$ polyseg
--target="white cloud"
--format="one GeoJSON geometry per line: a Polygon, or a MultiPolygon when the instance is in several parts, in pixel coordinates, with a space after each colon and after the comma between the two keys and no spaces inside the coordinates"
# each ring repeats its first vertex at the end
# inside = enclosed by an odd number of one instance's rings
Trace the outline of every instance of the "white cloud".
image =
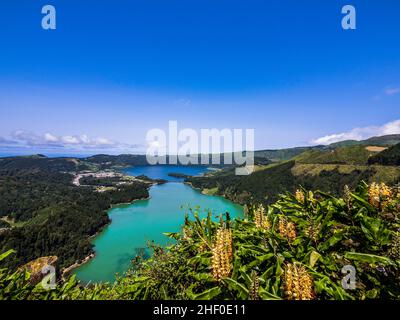
{"type": "Polygon", "coordinates": [[[57,142],[58,140],[58,138],[50,133],[45,133],[44,135],[44,139],[49,142],[57,142]]]}
{"type": "Polygon", "coordinates": [[[381,126],[371,126],[367,127],[355,128],[349,131],[345,132],[327,135],[313,140],[310,142],[313,144],[319,144],[326,145],[337,142],[347,140],[362,140],[367,139],[374,136],[379,136],[393,134],[400,134],[400,120],[396,120],[385,124],[381,126]]]}
{"type": "Polygon", "coordinates": [[[117,150],[125,151],[129,151],[137,149],[144,146],[136,144],[129,144],[117,142],[104,137],[91,138],[85,134],[81,135],[68,135],[60,136],[47,132],[41,135],[31,132],[20,130],[11,133],[11,139],[0,137],[0,147],[44,149],[49,149],[82,150],[102,150],[119,151],[117,150]]]}
{"type": "Polygon", "coordinates": [[[74,136],[64,136],[60,138],[62,139],[61,140],[66,144],[74,144],[85,143],[78,138],[79,137],[74,136]]]}
{"type": "Polygon", "coordinates": [[[103,145],[112,145],[113,143],[113,142],[105,138],[98,138],[94,141],[96,141],[96,144],[103,145]]]}
{"type": "Polygon", "coordinates": [[[80,138],[82,142],[86,143],[90,143],[90,140],[88,136],[84,134],[85,135],[81,135],[80,138]]]}

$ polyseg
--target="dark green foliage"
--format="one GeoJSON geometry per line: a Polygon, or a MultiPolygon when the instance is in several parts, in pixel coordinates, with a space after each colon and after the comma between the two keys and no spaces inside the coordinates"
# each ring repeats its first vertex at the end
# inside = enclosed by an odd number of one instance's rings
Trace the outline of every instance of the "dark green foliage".
{"type": "Polygon", "coordinates": [[[329,192],[335,195],[339,195],[345,184],[353,188],[363,180],[367,181],[371,181],[376,173],[376,168],[370,167],[360,167],[356,166],[347,173],[342,172],[337,168],[330,170],[325,169],[322,164],[319,174],[307,174],[306,172],[296,175],[292,172],[296,165],[296,161],[289,161],[269,167],[265,169],[254,172],[247,176],[236,176],[233,170],[220,172],[209,176],[201,177],[190,177],[185,180],[198,189],[207,189],[218,188],[217,194],[222,195],[234,201],[242,204],[253,201],[260,203],[269,204],[277,200],[279,194],[286,192],[294,192],[298,187],[303,186],[310,189],[319,189],[325,192],[329,192]]]}
{"type": "Polygon", "coordinates": [[[10,226],[10,224],[5,221],[1,220],[0,221],[0,229],[3,228],[9,228],[10,226]]]}
{"type": "Polygon", "coordinates": [[[97,155],[93,156],[83,159],[87,162],[94,164],[99,165],[101,169],[105,169],[117,166],[125,167],[126,166],[139,166],[148,165],[148,163],[145,155],[132,155],[128,154],[118,155],[106,155],[97,155]]]}
{"type": "MultiPolygon", "coordinates": [[[[140,155],[124,154],[122,155],[97,155],[83,159],[85,162],[93,164],[98,165],[100,169],[106,169],[116,167],[139,166],[145,166],[149,165],[149,164],[145,155],[140,155]]],[[[208,161],[207,163],[214,167],[223,167],[226,165],[212,165],[212,156],[208,154],[208,161]]],[[[202,156],[198,154],[197,159],[197,163],[193,163],[190,165],[202,165],[202,156]]],[[[166,156],[166,161],[165,165],[169,165],[169,164],[174,162],[170,160],[169,156],[166,156]]],[[[265,159],[259,159],[264,163],[269,161],[265,159]]],[[[179,159],[178,160],[178,164],[180,164],[179,159]]],[[[221,160],[223,157],[221,154],[221,160]]],[[[176,161],[176,159],[173,160],[176,161]]]]}
{"type": "Polygon", "coordinates": [[[87,187],[78,187],[72,184],[73,175],[65,173],[56,173],[50,168],[46,171],[42,170],[30,169],[0,171],[0,213],[7,216],[17,222],[25,222],[22,226],[15,227],[0,234],[0,250],[14,249],[18,252],[12,259],[7,259],[7,265],[13,268],[41,256],[54,255],[59,257],[60,266],[68,266],[85,257],[93,250],[89,238],[103,228],[110,221],[106,212],[113,204],[132,202],[134,200],[148,197],[148,184],[134,181],[129,184],[119,185],[117,189],[104,192],[95,192],[93,188],[87,187]]]}
{"type": "Polygon", "coordinates": [[[368,163],[371,164],[385,165],[396,166],[400,166],[400,144],[397,144],[375,155],[369,159],[368,163]]]}
{"type": "MultiPolygon", "coordinates": [[[[258,206],[250,205],[247,216],[243,219],[230,220],[228,216],[219,222],[212,221],[211,214],[201,221],[196,211],[191,211],[193,219],[186,219],[181,233],[166,234],[177,242],[169,248],[153,247],[154,255],[148,260],[138,259],[127,274],[118,278],[114,284],[101,284],[83,288],[72,278],[58,284],[55,290],[46,290],[29,284],[29,275],[9,272],[5,269],[0,270],[0,299],[195,299],[224,299],[245,300],[250,299],[279,300],[288,298],[286,271],[289,265],[303,268],[309,278],[309,290],[312,299],[331,300],[400,299],[400,238],[399,234],[400,220],[400,202],[395,189],[389,196],[379,199],[386,205],[377,207],[369,203],[368,186],[362,183],[354,192],[347,189],[345,198],[337,198],[319,191],[313,193],[302,190],[293,195],[288,193],[264,211],[263,220],[269,222],[264,226],[257,225],[254,217],[258,206]],[[232,256],[228,275],[219,280],[213,277],[213,251],[217,230],[223,228],[232,230],[232,256]],[[355,268],[355,288],[350,290],[342,286],[344,265],[355,268]],[[289,238],[282,233],[281,218],[293,224],[295,231],[294,237],[289,238]]],[[[0,261],[12,253],[0,254],[0,261]]],[[[303,287],[293,288],[292,290],[307,290],[303,287]]]]}
{"type": "Polygon", "coordinates": [[[340,195],[345,185],[349,186],[350,188],[354,188],[358,185],[360,181],[369,181],[371,177],[375,174],[375,170],[373,168],[369,168],[365,170],[360,170],[356,169],[348,173],[342,173],[337,169],[332,170],[328,171],[323,169],[319,175],[304,175],[296,178],[296,186],[302,186],[307,189],[317,189],[324,192],[328,192],[336,196],[340,195]]]}
{"type": "MultiPolygon", "coordinates": [[[[34,171],[30,173],[26,171],[13,170],[11,171],[0,171],[0,215],[7,216],[18,221],[27,221],[36,215],[38,211],[61,202],[66,197],[65,195],[77,189],[71,184],[73,177],[69,174],[52,172],[34,171]]],[[[80,193],[76,191],[77,197],[80,193]]]]}
{"type": "MultiPolygon", "coordinates": [[[[303,153],[309,151],[312,155],[314,151],[318,154],[329,152],[338,148],[355,146],[359,146],[359,150],[361,150],[361,155],[354,153],[353,156],[355,155],[358,160],[356,163],[361,164],[360,160],[366,159],[362,163],[362,165],[366,163],[367,158],[364,157],[369,155],[363,150],[365,146],[389,146],[400,143],[400,135],[384,135],[386,136],[374,137],[362,141],[350,140],[333,143],[327,146],[319,145],[321,146],[303,147],[299,147],[275,150],[261,150],[255,151],[255,157],[260,159],[265,158],[275,161],[282,161],[289,160],[303,153]],[[358,157],[363,156],[363,158],[358,157]]],[[[329,162],[329,157],[325,158],[322,163],[343,163],[344,159],[339,156],[339,159],[330,160],[335,162],[329,162]]],[[[355,147],[353,151],[358,150],[355,147]]]]}
{"type": "MultiPolygon", "coordinates": [[[[273,150],[259,150],[255,151],[255,160],[258,159],[262,159],[264,158],[269,159],[273,161],[282,161],[289,160],[298,155],[306,151],[317,150],[323,150],[327,148],[328,147],[322,146],[316,146],[314,147],[299,147],[283,149],[273,150]]],[[[255,163],[257,164],[256,160],[255,163]]]]}
{"type": "Polygon", "coordinates": [[[293,160],[279,165],[274,166],[268,169],[255,172],[248,176],[239,176],[235,175],[234,170],[225,171],[208,177],[192,177],[185,180],[190,183],[196,188],[206,189],[218,188],[218,194],[222,195],[234,201],[242,204],[253,201],[265,203],[266,202],[270,203],[277,199],[278,195],[286,191],[294,191],[295,187],[295,178],[291,171],[292,167],[296,164],[293,160]]]}
{"type": "Polygon", "coordinates": [[[143,175],[138,175],[140,176],[136,176],[135,178],[140,180],[149,182],[153,183],[162,184],[167,183],[167,180],[163,179],[154,179],[147,177],[149,176],[143,175]]]}
{"type": "Polygon", "coordinates": [[[110,187],[116,185],[120,180],[120,178],[118,177],[113,177],[99,178],[91,176],[85,176],[80,179],[80,184],[84,186],[101,186],[110,187]]]}
{"type": "Polygon", "coordinates": [[[78,159],[74,158],[48,158],[44,156],[38,155],[37,156],[17,157],[12,157],[0,158],[0,171],[5,172],[12,173],[24,171],[31,173],[40,171],[53,172],[62,172],[73,171],[86,170],[90,168],[86,163],[78,159]]]}

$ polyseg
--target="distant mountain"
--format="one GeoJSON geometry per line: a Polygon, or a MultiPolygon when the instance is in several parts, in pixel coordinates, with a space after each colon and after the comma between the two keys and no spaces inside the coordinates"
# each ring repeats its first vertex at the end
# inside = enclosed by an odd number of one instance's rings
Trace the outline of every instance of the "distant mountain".
{"type": "MultiPolygon", "coordinates": [[[[374,155],[376,151],[367,150],[364,148],[356,148],[352,149],[347,147],[367,146],[388,147],[400,143],[400,134],[396,135],[387,135],[359,141],[353,140],[348,140],[326,145],[308,146],[279,149],[256,150],[254,154],[255,160],[255,164],[262,165],[267,165],[272,162],[284,161],[296,158],[298,161],[308,163],[337,163],[366,164],[370,156],[374,155]]],[[[113,167],[130,166],[137,166],[148,165],[146,155],[140,154],[128,154],[114,155],[100,154],[84,158],[67,157],[53,158],[48,158],[40,154],[36,155],[0,158],[0,168],[7,166],[11,168],[14,166],[18,167],[24,166],[28,168],[33,165],[37,167],[43,168],[47,165],[57,168],[57,171],[73,171],[78,169],[83,170],[91,168],[93,165],[100,169],[108,169],[113,167]],[[32,160],[41,160],[38,162],[32,162],[32,160]]],[[[201,162],[200,155],[197,155],[199,165],[201,162]]],[[[210,165],[212,155],[208,155],[210,165]]],[[[167,156],[167,164],[170,162],[167,156]]],[[[225,154],[220,154],[221,158],[225,154]]]]}
{"type": "Polygon", "coordinates": [[[394,145],[370,158],[368,162],[370,164],[389,165],[396,166],[400,166],[400,143],[395,145],[394,145]]]}
{"type": "Polygon", "coordinates": [[[400,143],[400,134],[395,134],[391,135],[387,135],[376,137],[372,137],[368,139],[364,140],[347,140],[335,143],[328,145],[321,145],[305,147],[298,147],[281,149],[271,150],[259,150],[255,152],[255,156],[261,158],[267,158],[273,161],[289,160],[307,151],[331,151],[337,148],[355,146],[391,146],[400,143]]]}
{"type": "Polygon", "coordinates": [[[103,169],[109,168],[115,166],[133,166],[148,165],[148,163],[145,155],[124,154],[118,155],[111,155],[101,154],[82,159],[85,161],[94,164],[99,165],[103,169]]]}
{"type": "Polygon", "coordinates": [[[391,135],[387,135],[375,137],[372,137],[365,140],[359,140],[361,141],[353,140],[347,140],[335,143],[329,145],[329,147],[333,148],[340,147],[358,145],[364,145],[385,146],[389,146],[394,145],[400,143],[400,134],[393,134],[391,135]]]}
{"type": "Polygon", "coordinates": [[[202,177],[191,177],[186,180],[197,188],[204,190],[212,190],[216,194],[221,195],[238,203],[257,202],[270,203],[276,200],[279,194],[288,191],[294,192],[298,187],[302,186],[308,189],[317,189],[337,195],[341,193],[345,185],[354,188],[360,181],[373,182],[384,182],[391,185],[400,183],[400,167],[395,167],[400,165],[400,135],[387,135],[389,136],[375,137],[361,141],[346,141],[325,146],[302,147],[277,150],[263,150],[255,152],[256,157],[264,157],[276,161],[273,164],[258,166],[255,172],[247,176],[236,176],[233,170],[225,170],[202,177]]]}
{"type": "Polygon", "coordinates": [[[316,149],[308,151],[306,151],[292,159],[299,163],[312,164],[337,164],[360,165],[367,165],[370,158],[378,153],[385,147],[375,146],[371,147],[366,145],[354,145],[352,146],[338,147],[334,149],[328,149],[320,150],[316,149]]]}
{"type": "Polygon", "coordinates": [[[294,157],[306,151],[327,149],[327,147],[325,146],[312,146],[308,147],[296,147],[292,148],[280,149],[272,150],[274,149],[266,150],[261,150],[255,151],[255,157],[260,158],[266,158],[272,161],[279,161],[292,159],[294,157]]]}
{"type": "Polygon", "coordinates": [[[277,199],[278,195],[288,191],[293,192],[301,186],[307,189],[316,189],[336,195],[341,194],[345,185],[348,185],[351,189],[356,187],[361,181],[372,182],[384,182],[390,185],[397,184],[400,180],[400,167],[376,166],[337,164],[326,164],[300,163],[294,160],[273,164],[257,170],[251,174],[246,176],[241,176],[235,175],[235,171],[231,169],[218,172],[202,177],[190,177],[186,179],[191,185],[204,191],[213,190],[213,194],[221,195],[235,202],[243,204],[251,202],[269,204],[277,199]]]}
{"type": "Polygon", "coordinates": [[[34,155],[30,156],[23,156],[0,158],[0,171],[16,171],[35,172],[39,171],[52,172],[66,172],[75,171],[86,170],[90,169],[90,164],[85,162],[80,159],[74,158],[48,158],[42,155],[34,155]]]}

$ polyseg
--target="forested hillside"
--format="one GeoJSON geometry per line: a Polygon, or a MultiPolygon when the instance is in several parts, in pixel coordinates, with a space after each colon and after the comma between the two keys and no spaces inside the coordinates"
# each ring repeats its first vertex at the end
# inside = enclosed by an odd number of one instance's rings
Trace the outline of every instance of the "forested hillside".
{"type": "Polygon", "coordinates": [[[357,145],[340,147],[333,149],[314,149],[305,151],[289,161],[279,162],[264,166],[256,166],[256,171],[248,176],[236,176],[233,170],[225,170],[202,177],[189,177],[186,181],[195,187],[207,192],[211,189],[213,194],[218,194],[242,204],[252,200],[266,204],[276,201],[279,194],[287,191],[292,192],[301,186],[310,189],[316,189],[338,195],[345,185],[354,187],[362,181],[373,182],[384,182],[392,185],[400,182],[400,167],[392,166],[368,165],[370,159],[377,155],[383,154],[385,147],[377,146],[357,145]]]}
{"type": "Polygon", "coordinates": [[[393,134],[395,135],[386,135],[377,137],[373,137],[365,140],[356,141],[358,140],[348,140],[330,144],[331,145],[323,145],[304,147],[298,147],[281,149],[273,150],[259,150],[255,151],[255,156],[259,158],[267,158],[273,161],[282,161],[289,160],[307,151],[310,151],[309,155],[314,153],[312,152],[318,152],[323,153],[335,150],[335,149],[339,148],[355,146],[361,146],[360,150],[365,154],[365,152],[362,147],[369,146],[375,146],[386,147],[394,145],[400,143],[400,135],[393,134]]]}
{"type": "Polygon", "coordinates": [[[369,159],[368,163],[371,164],[385,165],[385,166],[389,165],[390,166],[400,166],[400,144],[397,144],[375,155],[369,159]]]}
{"type": "Polygon", "coordinates": [[[389,146],[394,145],[400,143],[400,134],[390,134],[392,135],[387,135],[372,137],[365,140],[358,141],[356,140],[348,140],[342,141],[335,143],[330,144],[329,147],[333,148],[356,145],[363,145],[384,146],[389,146]]]}
{"type": "MultiPolygon", "coordinates": [[[[136,258],[127,274],[117,277],[116,283],[82,286],[73,277],[65,281],[60,280],[54,290],[44,290],[40,283],[36,286],[30,279],[30,274],[23,270],[15,273],[0,268],[0,299],[37,299],[41,300],[56,299],[99,299],[103,300],[122,299],[130,300],[145,299],[209,299],[232,300],[356,300],[376,299],[400,300],[400,247],[399,222],[400,190],[376,183],[369,186],[362,184],[354,190],[344,187],[342,199],[317,191],[312,193],[302,189],[292,194],[285,194],[276,202],[267,208],[256,203],[249,205],[244,219],[231,220],[228,213],[221,217],[220,222],[212,221],[211,214],[201,220],[195,210],[187,216],[180,233],[167,233],[178,242],[168,248],[153,247],[154,253],[150,259],[136,258]],[[354,269],[356,275],[355,282],[343,284],[343,270],[354,269]]],[[[0,260],[6,261],[12,257],[14,251],[0,252],[0,260]]]]}
{"type": "Polygon", "coordinates": [[[87,170],[92,169],[89,163],[76,158],[48,158],[42,155],[36,155],[32,156],[10,157],[0,158],[0,171],[5,172],[19,172],[26,171],[29,173],[41,171],[52,172],[67,172],[74,171],[87,170]]]}
{"type": "Polygon", "coordinates": [[[307,151],[293,158],[296,162],[300,163],[319,164],[336,164],[359,165],[367,165],[369,158],[375,155],[380,151],[384,150],[384,147],[372,146],[356,145],[358,146],[353,146],[339,147],[334,149],[326,150],[313,150],[307,151]]]}
{"type": "MultiPolygon", "coordinates": [[[[92,246],[88,238],[104,227],[109,221],[106,211],[113,204],[130,202],[136,199],[148,197],[148,188],[154,181],[147,179],[139,180],[123,179],[117,175],[95,177],[84,174],[105,169],[108,174],[117,168],[132,165],[143,165],[147,164],[145,155],[123,155],[117,156],[99,155],[83,159],[71,158],[50,158],[40,155],[34,156],[0,158],[0,250],[15,249],[18,253],[6,261],[7,265],[13,268],[32,259],[46,255],[58,255],[60,265],[64,267],[79,261],[92,252],[92,246]],[[85,172],[77,183],[73,181],[81,172],[85,172]]],[[[352,141],[330,146],[323,146],[263,151],[256,152],[256,171],[248,176],[235,176],[233,167],[226,167],[221,170],[202,177],[187,177],[186,182],[206,193],[221,195],[238,203],[261,203],[265,205],[275,202],[284,192],[293,192],[298,188],[316,189],[338,196],[346,185],[353,189],[362,181],[371,182],[384,182],[391,186],[400,183],[400,169],[398,159],[400,144],[385,149],[398,139],[399,135],[392,135],[356,142],[352,141]],[[291,161],[273,162],[268,157],[284,158],[293,157],[291,161]]]]}
{"type": "Polygon", "coordinates": [[[35,158],[10,158],[0,161],[0,218],[2,223],[1,227],[13,227],[0,233],[0,250],[15,249],[18,253],[11,259],[7,260],[7,265],[14,268],[35,258],[46,255],[55,255],[59,257],[59,261],[61,268],[70,265],[83,258],[93,251],[89,238],[110,222],[106,211],[114,204],[130,202],[137,199],[148,197],[148,183],[135,181],[110,189],[104,192],[96,192],[94,188],[77,186],[72,184],[73,174],[58,170],[75,170],[88,167],[69,159],[50,159],[33,157],[35,158]]]}

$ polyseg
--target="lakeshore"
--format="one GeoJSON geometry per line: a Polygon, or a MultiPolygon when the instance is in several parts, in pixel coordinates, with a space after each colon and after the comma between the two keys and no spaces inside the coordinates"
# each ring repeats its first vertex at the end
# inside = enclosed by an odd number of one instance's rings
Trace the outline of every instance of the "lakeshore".
{"type": "MultiPolygon", "coordinates": [[[[170,181],[164,184],[151,186],[149,192],[149,199],[141,200],[136,200],[132,203],[116,205],[111,208],[108,213],[112,222],[103,229],[93,240],[95,255],[82,265],[75,268],[73,272],[83,283],[114,282],[116,273],[122,274],[130,268],[132,258],[139,255],[145,258],[150,257],[149,243],[166,246],[174,242],[162,233],[179,231],[184,222],[185,213],[190,213],[190,209],[199,211],[199,216],[204,217],[208,211],[212,212],[214,220],[218,220],[219,214],[229,211],[233,218],[242,216],[243,212],[242,207],[222,197],[206,195],[184,183],[181,178],[178,182],[172,176],[170,181]]],[[[165,171],[177,171],[176,168],[165,168],[165,171]]],[[[159,173],[160,167],[152,167],[155,171],[159,173]]],[[[162,172],[164,176],[169,172],[162,172]]],[[[198,167],[192,170],[199,171],[198,167]]],[[[137,174],[142,172],[134,172],[137,174]]]]}

